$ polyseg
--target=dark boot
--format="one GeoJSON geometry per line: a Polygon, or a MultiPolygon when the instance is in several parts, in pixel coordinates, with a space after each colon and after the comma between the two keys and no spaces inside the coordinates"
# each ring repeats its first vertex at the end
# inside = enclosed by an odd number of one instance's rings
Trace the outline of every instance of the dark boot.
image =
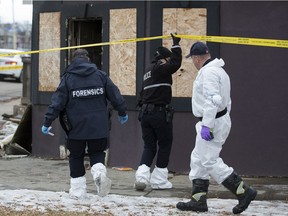
{"type": "Polygon", "coordinates": [[[208,211],[207,202],[207,195],[209,183],[209,180],[195,179],[193,181],[192,196],[190,201],[185,203],[186,202],[178,202],[176,206],[179,210],[186,211],[205,212],[208,211]]]}
{"type": "Polygon", "coordinates": [[[243,181],[241,177],[236,174],[238,173],[233,172],[222,184],[229,190],[234,194],[235,194],[239,202],[233,209],[233,213],[236,214],[238,214],[242,212],[246,209],[247,209],[252,200],[254,200],[257,194],[257,191],[251,188],[246,184],[243,181]]]}

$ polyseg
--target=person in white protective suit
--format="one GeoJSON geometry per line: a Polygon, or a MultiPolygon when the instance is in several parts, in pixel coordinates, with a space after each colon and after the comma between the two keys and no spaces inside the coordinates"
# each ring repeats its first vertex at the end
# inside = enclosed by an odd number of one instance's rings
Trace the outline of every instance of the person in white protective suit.
{"type": "Polygon", "coordinates": [[[201,42],[197,42],[192,45],[189,53],[186,58],[191,57],[194,65],[199,71],[193,85],[192,108],[193,114],[200,120],[196,125],[196,133],[197,131],[195,146],[191,154],[191,157],[189,178],[192,182],[192,194],[190,202],[179,202],[176,206],[179,210],[188,211],[204,212],[208,211],[207,200],[207,195],[210,176],[219,184],[223,185],[234,194],[235,194],[239,202],[233,209],[233,214],[238,214],[244,211],[255,198],[257,194],[257,191],[248,186],[234,170],[233,168],[226,165],[220,157],[220,153],[225,142],[229,134],[231,126],[230,112],[231,108],[230,89],[230,78],[223,68],[225,62],[221,59],[212,59],[207,45],[201,42]]]}

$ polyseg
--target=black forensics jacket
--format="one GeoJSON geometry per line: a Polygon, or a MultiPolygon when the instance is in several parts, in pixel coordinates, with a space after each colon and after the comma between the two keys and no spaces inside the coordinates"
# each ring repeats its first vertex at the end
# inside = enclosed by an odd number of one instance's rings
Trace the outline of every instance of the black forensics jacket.
{"type": "Polygon", "coordinates": [[[117,110],[119,115],[123,116],[126,115],[126,109],[127,107],[125,101],[118,88],[107,75],[106,73],[98,69],[95,64],[91,63],[86,58],[75,58],[67,68],[56,91],[52,96],[51,103],[46,114],[45,115],[44,126],[49,127],[52,123],[59,115],[59,113],[65,110],[69,122],[71,126],[68,136],[69,139],[83,140],[105,138],[109,136],[109,115],[107,107],[107,100],[110,101],[113,108],[117,110]]]}

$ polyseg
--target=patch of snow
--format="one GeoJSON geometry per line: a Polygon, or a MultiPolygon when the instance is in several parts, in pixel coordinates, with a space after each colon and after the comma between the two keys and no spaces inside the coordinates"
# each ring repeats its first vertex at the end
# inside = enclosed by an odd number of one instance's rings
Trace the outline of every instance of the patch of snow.
{"type": "MultiPolygon", "coordinates": [[[[75,200],[70,198],[68,193],[64,192],[39,191],[35,190],[28,190],[0,190],[0,206],[10,207],[18,211],[25,210],[36,210],[42,212],[51,210],[73,212],[105,213],[109,213],[113,215],[135,215],[140,216],[155,215],[159,216],[176,215],[191,215],[191,212],[183,212],[176,209],[177,202],[182,201],[189,201],[188,199],[170,198],[157,198],[129,196],[125,196],[112,194],[102,197],[89,193],[86,199],[82,200],[75,200]]],[[[262,201],[256,200],[251,203],[248,209],[240,215],[246,216],[262,216],[267,215],[280,216],[288,215],[288,201],[262,201]]],[[[232,215],[232,208],[239,202],[235,199],[207,199],[209,210],[207,213],[197,213],[197,215],[213,216],[222,215],[232,215]]]]}

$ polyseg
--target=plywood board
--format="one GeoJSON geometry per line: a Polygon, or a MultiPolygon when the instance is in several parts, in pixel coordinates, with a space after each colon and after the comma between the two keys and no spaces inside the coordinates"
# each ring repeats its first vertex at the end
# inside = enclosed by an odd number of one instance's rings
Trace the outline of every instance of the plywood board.
{"type": "MultiPolygon", "coordinates": [[[[54,51],[50,52],[43,52],[39,54],[39,82],[38,91],[55,91],[59,84],[60,78],[60,51],[54,51]]],[[[39,50],[45,50],[53,48],[60,48],[60,18],[61,12],[54,12],[52,13],[40,13],[39,32],[39,50]]]]}
{"type": "MultiPolygon", "coordinates": [[[[110,77],[114,83],[118,86],[120,90],[122,95],[129,95],[136,96],[136,43],[126,43],[124,44],[110,45],[109,70],[110,77]]],[[[136,9],[132,8],[133,9],[110,9],[110,25],[109,29],[110,37],[110,41],[113,41],[125,39],[136,38],[137,32],[137,13],[136,9]]]]}
{"type": "MultiPolygon", "coordinates": [[[[196,35],[207,35],[207,8],[163,8],[163,35],[169,35],[176,32],[179,34],[196,35]]],[[[173,82],[172,91],[173,97],[191,97],[192,87],[193,82],[195,79],[197,71],[192,62],[191,58],[187,59],[185,57],[189,52],[192,44],[196,41],[183,39],[179,42],[182,48],[183,55],[183,59],[181,68],[173,76],[173,82]]],[[[170,48],[172,45],[172,40],[170,39],[163,40],[163,45],[170,48]]]]}

